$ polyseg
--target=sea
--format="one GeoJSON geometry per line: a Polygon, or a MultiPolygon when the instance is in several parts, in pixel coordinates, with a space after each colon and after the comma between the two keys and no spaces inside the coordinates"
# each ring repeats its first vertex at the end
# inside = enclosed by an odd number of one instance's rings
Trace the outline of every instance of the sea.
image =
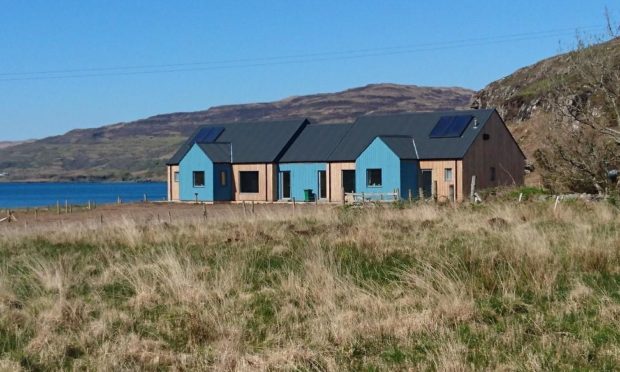
{"type": "Polygon", "coordinates": [[[166,183],[158,182],[126,182],[92,183],[63,182],[65,183],[0,183],[0,209],[45,207],[59,204],[64,207],[65,203],[72,205],[85,205],[90,201],[99,205],[117,203],[119,197],[123,203],[143,201],[145,196],[150,201],[162,201],[167,198],[166,183]]]}

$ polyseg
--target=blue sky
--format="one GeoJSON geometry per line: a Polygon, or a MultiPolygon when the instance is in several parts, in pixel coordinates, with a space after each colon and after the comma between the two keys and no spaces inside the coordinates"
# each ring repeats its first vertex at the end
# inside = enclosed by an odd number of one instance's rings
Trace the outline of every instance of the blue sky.
{"type": "Polygon", "coordinates": [[[277,100],[289,96],[342,90],[371,83],[387,82],[431,86],[459,86],[477,89],[520,68],[570,47],[574,42],[577,28],[589,33],[602,33],[606,5],[615,19],[620,19],[620,5],[616,0],[512,1],[471,0],[435,1],[180,1],[0,0],[0,140],[16,140],[60,134],[69,130],[133,120],[161,113],[200,110],[216,105],[277,100]]]}

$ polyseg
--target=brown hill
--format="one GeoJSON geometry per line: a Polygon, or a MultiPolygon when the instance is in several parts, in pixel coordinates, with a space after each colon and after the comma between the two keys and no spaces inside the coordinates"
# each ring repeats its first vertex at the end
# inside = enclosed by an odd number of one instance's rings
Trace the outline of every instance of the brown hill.
{"type": "Polygon", "coordinates": [[[9,180],[107,180],[164,179],[165,162],[177,148],[197,126],[204,123],[267,120],[295,117],[307,117],[321,123],[353,121],[358,116],[373,113],[441,110],[467,107],[474,92],[464,88],[439,88],[389,84],[374,84],[341,92],[294,97],[275,102],[220,106],[197,112],[163,114],[132,122],[115,124],[93,129],[77,129],[64,134],[14,146],[0,150],[0,172],[9,172],[9,180]]]}
{"type": "MultiPolygon", "coordinates": [[[[496,108],[503,118],[528,157],[532,162],[534,153],[546,139],[540,135],[540,129],[549,123],[554,117],[555,112],[559,107],[558,102],[562,103],[571,102],[571,98],[582,93],[583,82],[576,72],[570,62],[570,52],[543,60],[533,65],[523,68],[504,78],[491,83],[473,96],[472,107],[477,108],[496,108]]],[[[620,37],[589,47],[588,52],[607,54],[620,61],[620,37]]],[[[525,180],[531,184],[538,184],[538,176],[534,173],[525,180]]]]}

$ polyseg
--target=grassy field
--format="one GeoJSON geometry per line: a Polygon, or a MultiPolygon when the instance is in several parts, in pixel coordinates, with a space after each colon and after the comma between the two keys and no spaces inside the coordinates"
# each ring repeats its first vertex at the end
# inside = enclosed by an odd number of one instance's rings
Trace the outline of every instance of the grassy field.
{"type": "Polygon", "coordinates": [[[4,229],[0,236],[0,369],[33,369],[133,370],[137,369],[290,370],[397,370],[409,369],[464,370],[492,369],[511,370],[585,369],[614,370],[620,363],[620,219],[618,210],[606,204],[564,203],[554,212],[552,203],[530,202],[518,205],[498,202],[477,206],[446,207],[430,205],[358,209],[333,207],[270,211],[265,209],[251,217],[236,216],[138,224],[127,219],[107,225],[77,224],[37,230],[4,229]]]}

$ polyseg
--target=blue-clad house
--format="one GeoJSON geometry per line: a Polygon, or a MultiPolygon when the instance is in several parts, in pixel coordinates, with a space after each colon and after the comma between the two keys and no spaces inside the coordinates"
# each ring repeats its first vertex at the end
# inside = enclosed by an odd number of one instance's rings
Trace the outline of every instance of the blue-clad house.
{"type": "Polygon", "coordinates": [[[389,193],[398,193],[403,199],[408,197],[409,193],[417,196],[418,185],[419,159],[416,153],[413,137],[381,136],[374,139],[355,160],[356,168],[356,177],[357,193],[362,193],[370,199],[376,198],[389,193]]]}
{"type": "Polygon", "coordinates": [[[231,148],[230,144],[210,143],[204,144],[194,143],[179,163],[179,192],[180,200],[219,201],[232,201],[232,179],[231,148]]]}
{"type": "Polygon", "coordinates": [[[460,201],[468,196],[472,183],[477,189],[512,184],[523,184],[525,156],[496,110],[467,110],[459,111],[412,113],[362,116],[353,123],[337,124],[312,124],[306,119],[299,119],[265,122],[212,124],[201,127],[186,141],[168,163],[168,200],[211,202],[250,201],[262,202],[295,201],[340,202],[347,199],[346,195],[363,196],[366,201],[388,197],[404,198],[421,196],[460,201]]]}
{"type": "Polygon", "coordinates": [[[305,190],[309,190],[311,194],[311,200],[330,200],[330,171],[329,156],[333,150],[352,126],[352,124],[309,124],[282,156],[278,164],[278,200],[286,201],[293,199],[301,201],[306,200],[305,190]]]}

